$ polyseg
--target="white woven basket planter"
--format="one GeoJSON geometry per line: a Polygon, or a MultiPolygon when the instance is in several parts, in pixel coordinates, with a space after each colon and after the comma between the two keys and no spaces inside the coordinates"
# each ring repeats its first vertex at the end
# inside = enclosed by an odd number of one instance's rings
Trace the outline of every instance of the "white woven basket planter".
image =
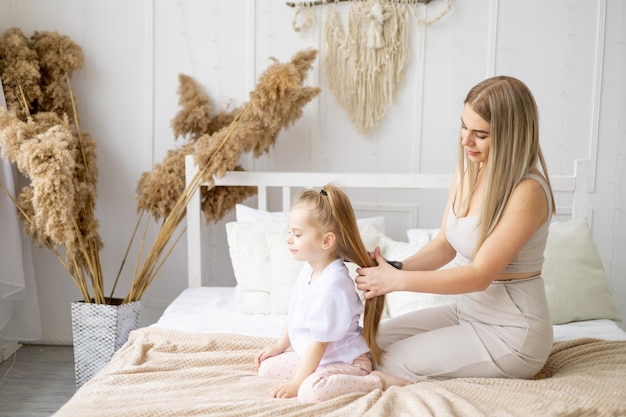
{"type": "Polygon", "coordinates": [[[71,306],[76,383],[78,389],[108,363],[113,355],[127,340],[130,332],[138,328],[141,301],[115,305],[115,299],[113,304],[98,304],[81,302],[74,302],[71,306]]]}

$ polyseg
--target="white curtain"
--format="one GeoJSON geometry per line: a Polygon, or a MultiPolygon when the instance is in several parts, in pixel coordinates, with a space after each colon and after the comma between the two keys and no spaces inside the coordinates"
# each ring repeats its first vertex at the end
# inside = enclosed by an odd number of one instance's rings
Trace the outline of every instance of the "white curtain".
{"type": "MultiPolygon", "coordinates": [[[[41,324],[31,251],[30,241],[23,235],[21,226],[14,204],[4,191],[0,190],[0,362],[5,348],[19,341],[31,341],[41,339],[41,324]]],[[[0,172],[0,180],[9,191],[15,197],[15,185],[12,166],[5,159],[0,159],[1,163],[0,172]]],[[[0,106],[6,107],[2,86],[0,81],[0,106]]]]}

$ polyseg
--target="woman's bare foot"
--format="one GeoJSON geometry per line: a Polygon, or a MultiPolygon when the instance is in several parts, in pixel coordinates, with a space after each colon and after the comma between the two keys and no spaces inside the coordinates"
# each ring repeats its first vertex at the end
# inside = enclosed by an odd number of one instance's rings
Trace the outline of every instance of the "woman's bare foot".
{"type": "Polygon", "coordinates": [[[380,378],[382,383],[382,389],[385,390],[392,386],[403,386],[411,384],[410,381],[397,377],[390,375],[378,370],[375,370],[371,372],[380,378]]]}

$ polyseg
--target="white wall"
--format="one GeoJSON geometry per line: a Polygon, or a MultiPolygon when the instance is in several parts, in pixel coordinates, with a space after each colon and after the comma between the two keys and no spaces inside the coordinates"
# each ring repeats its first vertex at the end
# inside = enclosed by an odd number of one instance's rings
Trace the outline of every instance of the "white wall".
{"type": "MultiPolygon", "coordinates": [[[[590,192],[593,220],[593,234],[612,284],[622,316],[626,317],[626,121],[626,2],[622,0],[556,0],[548,2],[540,0],[453,0],[453,11],[431,27],[411,27],[411,59],[394,103],[377,129],[368,137],[358,135],[330,92],[319,59],[307,82],[322,87],[321,96],[307,106],[304,116],[281,136],[270,153],[256,160],[242,158],[248,169],[275,170],[314,170],[447,173],[453,170],[462,100],[470,87],[490,75],[507,74],[521,78],[534,92],[540,108],[542,144],[551,174],[571,174],[575,157],[592,159],[593,188],[590,192]]],[[[294,11],[278,0],[179,0],[105,1],[85,0],[0,0],[0,31],[18,25],[28,37],[36,30],[55,30],[70,36],[83,47],[87,65],[72,81],[78,97],[82,124],[99,143],[99,196],[97,212],[105,245],[102,256],[111,286],[136,220],[134,193],[137,178],[176,145],[169,123],[178,110],[178,73],[186,73],[202,83],[216,107],[233,107],[244,103],[271,55],[285,62],[299,49],[322,47],[323,8],[317,7],[314,30],[297,33],[290,27],[294,11]]],[[[80,296],[49,250],[34,250],[45,341],[71,342],[69,303],[80,296]]],[[[186,286],[186,246],[183,240],[145,296],[142,323],[153,323],[166,304],[186,286]]],[[[208,274],[205,285],[233,284],[222,223],[209,228],[208,274]]],[[[435,201],[419,204],[420,226],[437,227],[442,206],[435,201]]],[[[432,18],[444,5],[443,0],[436,0],[419,11],[432,18]]],[[[118,288],[127,289],[132,268],[128,268],[118,288]]],[[[365,203],[380,203],[377,196],[359,196],[365,203]]]]}

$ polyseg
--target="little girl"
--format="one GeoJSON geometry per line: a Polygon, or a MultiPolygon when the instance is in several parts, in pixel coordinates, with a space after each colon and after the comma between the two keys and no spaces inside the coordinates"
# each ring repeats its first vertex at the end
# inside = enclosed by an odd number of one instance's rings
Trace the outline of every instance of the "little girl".
{"type": "Polygon", "coordinates": [[[319,192],[308,189],[302,191],[296,198],[289,216],[289,235],[287,243],[294,259],[306,261],[297,279],[292,293],[286,329],[275,344],[260,351],[255,358],[260,376],[289,379],[290,381],[273,387],[269,393],[276,398],[287,398],[297,396],[299,400],[307,402],[323,401],[346,393],[357,392],[368,392],[383,387],[379,376],[372,374],[372,357],[379,362],[381,353],[375,342],[377,326],[385,299],[371,300],[376,304],[366,305],[365,322],[374,324],[366,334],[370,347],[363,336],[359,321],[363,306],[343,259],[352,261],[360,265],[371,265],[375,262],[368,254],[361,239],[352,207],[345,193],[334,185],[327,185],[319,192]]]}

